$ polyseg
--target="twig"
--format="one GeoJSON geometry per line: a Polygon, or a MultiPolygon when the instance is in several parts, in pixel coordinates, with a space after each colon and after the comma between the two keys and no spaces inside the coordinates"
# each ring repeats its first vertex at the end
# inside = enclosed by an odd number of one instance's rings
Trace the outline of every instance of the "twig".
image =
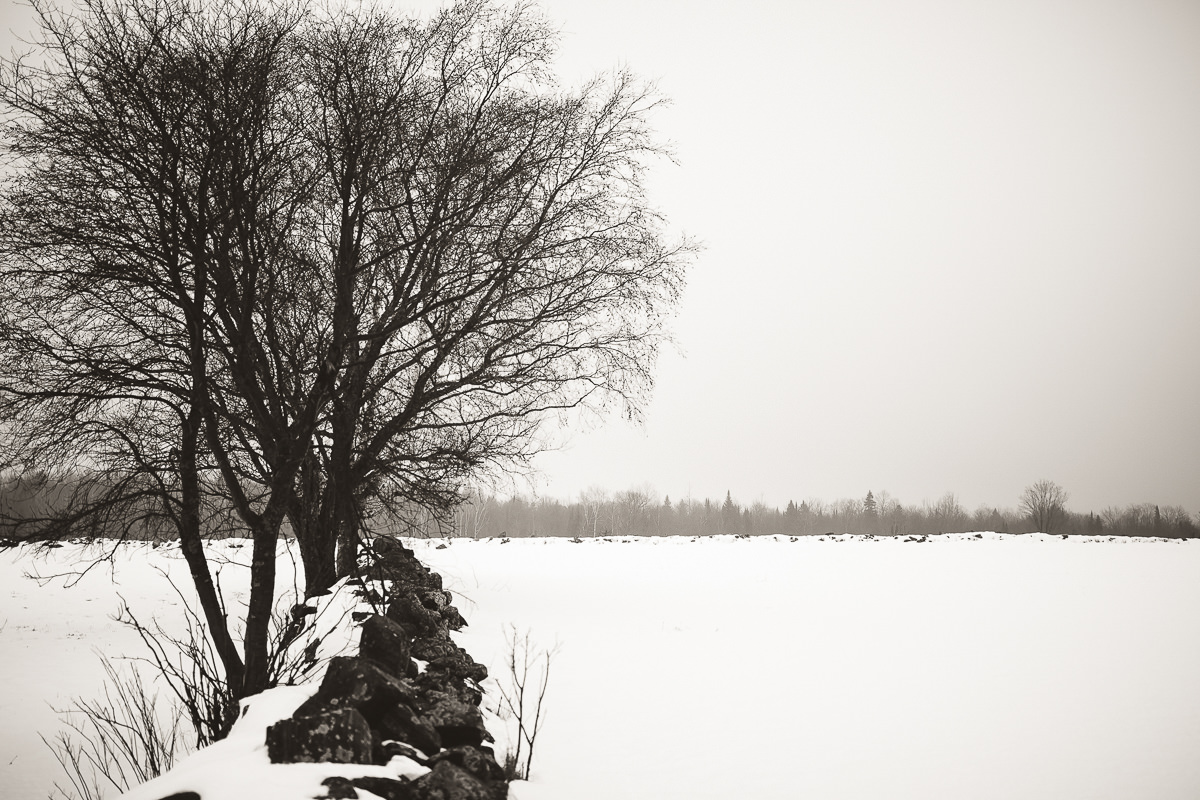
{"type": "Polygon", "coordinates": [[[509,779],[527,780],[530,774],[536,742],[545,720],[543,708],[547,690],[551,663],[559,648],[557,644],[549,650],[537,649],[531,642],[531,633],[527,631],[519,638],[515,626],[510,626],[506,639],[508,643],[508,666],[507,685],[497,681],[500,698],[496,711],[501,718],[515,722],[515,747],[505,754],[503,766],[509,779]],[[544,662],[537,675],[531,676],[531,669],[537,662],[544,662]],[[536,690],[531,683],[531,677],[537,681],[536,690]],[[531,699],[536,693],[536,700],[531,699]]]}

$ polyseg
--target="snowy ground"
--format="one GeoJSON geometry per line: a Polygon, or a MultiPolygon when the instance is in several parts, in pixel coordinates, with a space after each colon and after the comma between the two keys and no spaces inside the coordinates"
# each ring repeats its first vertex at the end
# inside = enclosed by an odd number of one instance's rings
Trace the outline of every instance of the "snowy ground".
{"type": "MultiPolygon", "coordinates": [[[[1045,798],[1196,798],[1200,788],[1200,541],[1095,540],[987,534],[933,537],[927,542],[847,537],[600,540],[429,541],[412,543],[419,556],[443,573],[470,625],[458,641],[500,673],[506,624],[529,630],[544,645],[561,644],[549,679],[549,717],[536,750],[533,782],[517,790],[519,800],[614,798],[1045,798]]],[[[0,553],[0,794],[40,799],[60,775],[36,733],[57,730],[52,706],[98,687],[93,647],[112,653],[137,651],[134,637],[106,618],[118,607],[107,572],[91,573],[73,589],[22,580],[14,549],[0,553]]],[[[116,582],[130,604],[169,613],[170,593],[155,566],[184,575],[171,550],[140,547],[119,554],[116,582]]]]}

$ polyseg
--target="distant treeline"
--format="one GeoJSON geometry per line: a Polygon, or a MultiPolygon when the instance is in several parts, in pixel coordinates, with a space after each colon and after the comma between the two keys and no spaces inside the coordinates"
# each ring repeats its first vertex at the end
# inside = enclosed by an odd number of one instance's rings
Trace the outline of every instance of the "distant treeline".
{"type": "MultiPolygon", "coordinates": [[[[171,510],[163,507],[162,497],[146,476],[118,473],[97,473],[80,470],[55,474],[39,471],[16,477],[11,476],[0,477],[0,535],[7,539],[49,538],[61,535],[45,531],[69,529],[71,536],[148,541],[174,539],[177,532],[171,510]],[[51,520],[68,520],[71,524],[61,527],[46,524],[51,520]],[[105,502],[114,495],[121,497],[119,502],[105,502]],[[88,506],[94,510],[89,514],[79,513],[88,506]]],[[[231,504],[224,502],[216,492],[208,491],[201,497],[199,513],[202,533],[213,538],[246,535],[231,504]]]]}
{"type": "MultiPolygon", "coordinates": [[[[473,538],[554,536],[561,537],[650,536],[869,534],[891,536],[982,531],[1013,533],[1043,532],[1072,535],[1106,535],[1187,538],[1200,536],[1200,513],[1194,517],[1181,507],[1138,504],[1083,514],[1058,507],[1052,524],[1037,525],[1029,510],[986,506],[968,512],[951,493],[931,504],[905,505],[886,492],[868,492],[863,499],[844,499],[829,503],[817,500],[790,502],[782,509],[757,502],[744,507],[727,492],[723,500],[670,499],[643,488],[611,493],[593,488],[569,503],[552,498],[498,497],[477,490],[469,493],[451,516],[439,518],[415,507],[376,513],[364,521],[366,530],[421,537],[452,536],[473,538]]],[[[78,488],[70,478],[54,480],[42,475],[33,480],[0,480],[0,535],[22,537],[23,523],[69,504],[78,488]]],[[[152,513],[143,513],[135,523],[130,520],[94,535],[141,539],[169,538],[170,527],[152,513]]],[[[239,535],[233,509],[212,507],[205,512],[206,528],[211,536],[239,535]]]]}
{"type": "MultiPolygon", "coordinates": [[[[1028,512],[985,505],[972,512],[963,508],[952,493],[932,504],[904,505],[885,492],[830,503],[814,500],[790,502],[782,509],[757,502],[744,507],[727,493],[723,501],[685,499],[674,500],[637,489],[612,494],[594,490],[569,503],[547,498],[532,499],[519,496],[503,499],[477,493],[461,506],[453,521],[438,528],[430,519],[423,529],[431,533],[469,537],[592,536],[698,536],[723,534],[746,535],[801,535],[834,534],[913,535],[978,531],[1025,533],[1039,530],[1028,512]]],[[[1064,510],[1049,532],[1072,535],[1109,535],[1183,538],[1200,536],[1200,515],[1194,518],[1182,507],[1142,504],[1085,513],[1064,510]]]]}

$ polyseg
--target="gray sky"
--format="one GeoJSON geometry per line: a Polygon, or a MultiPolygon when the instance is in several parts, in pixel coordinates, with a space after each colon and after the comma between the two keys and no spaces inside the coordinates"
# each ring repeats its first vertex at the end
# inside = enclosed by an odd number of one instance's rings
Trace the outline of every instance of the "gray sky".
{"type": "MultiPolygon", "coordinates": [[[[559,72],[568,83],[621,63],[654,80],[675,103],[656,118],[661,137],[673,141],[681,164],[659,164],[652,181],[653,199],[677,228],[705,242],[674,327],[681,351],[661,357],[656,395],[640,430],[618,420],[572,437],[568,449],[541,457],[539,492],[566,499],[593,484],[616,490],[647,483],[673,498],[733,495],[743,503],[857,497],[884,489],[908,504],[954,492],[964,505],[1014,506],[1023,487],[1043,477],[1063,484],[1076,511],[1147,501],[1200,511],[1200,4],[1190,0],[896,0],[758,2],[658,0],[541,0],[546,13],[564,30],[559,72]]],[[[10,0],[0,0],[6,29],[29,11],[10,0]]]]}
{"type": "Polygon", "coordinates": [[[861,497],[871,488],[916,503],[953,490],[964,505],[1015,505],[1022,487],[1044,476],[1064,485],[1078,510],[1137,502],[1179,504],[1200,512],[1200,6],[1194,2],[1070,2],[969,0],[765,2],[669,2],[545,0],[544,9],[564,26],[563,72],[567,77],[622,61],[653,78],[676,103],[658,122],[662,134],[675,141],[682,166],[661,168],[655,196],[677,226],[706,241],[676,326],[686,358],[663,357],[658,389],[643,432],[614,421],[543,462],[551,495],[566,496],[593,483],[617,490],[647,481],[670,496],[722,497],[727,488],[742,502],[861,497]]]}

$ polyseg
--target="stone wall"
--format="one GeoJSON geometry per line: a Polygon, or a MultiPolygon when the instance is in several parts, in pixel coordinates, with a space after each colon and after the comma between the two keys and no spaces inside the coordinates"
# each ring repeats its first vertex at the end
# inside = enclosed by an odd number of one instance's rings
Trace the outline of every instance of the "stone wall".
{"type": "MultiPolygon", "coordinates": [[[[412,551],[395,541],[379,539],[367,555],[368,566],[359,592],[372,593],[371,604],[387,613],[354,612],[362,627],[358,655],[332,658],[318,690],[290,716],[266,728],[266,746],[271,763],[336,763],[338,776],[324,780],[325,798],[359,798],[361,789],[386,800],[506,800],[509,786],[502,768],[497,763],[480,708],[482,693],[479,685],[487,676],[487,670],[451,641],[450,632],[467,624],[442,587],[441,576],[419,563],[412,551]],[[343,765],[399,765],[396,778],[369,776],[357,777],[343,765]],[[375,594],[376,585],[386,587],[386,599],[375,594]]],[[[298,605],[293,616],[301,620],[309,609],[298,605]]]]}

